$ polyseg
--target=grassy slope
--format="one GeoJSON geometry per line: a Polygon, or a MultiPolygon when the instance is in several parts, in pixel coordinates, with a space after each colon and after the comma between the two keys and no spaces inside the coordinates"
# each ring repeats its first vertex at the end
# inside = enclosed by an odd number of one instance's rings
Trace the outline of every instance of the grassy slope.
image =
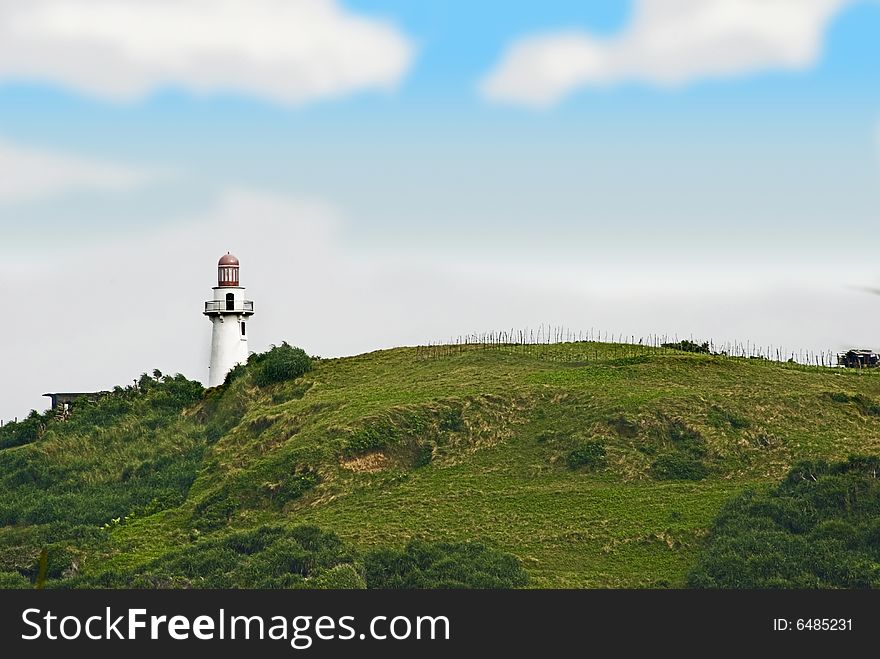
{"type": "Polygon", "coordinates": [[[880,374],[818,370],[756,361],[593,344],[474,350],[430,360],[407,348],[318,363],[315,370],[300,381],[257,390],[245,376],[219,398],[190,411],[176,422],[189,431],[196,422],[207,423],[212,439],[187,500],[180,506],[113,528],[103,551],[85,556],[79,568],[87,573],[142,564],[201,535],[268,522],[314,523],[361,547],[404,544],[408,539],[482,539],[521,558],[536,587],[630,587],[657,584],[682,585],[711,521],[724,500],[744,489],[778,480],[795,460],[810,457],[842,458],[852,453],[880,453],[880,419],[855,403],[830,398],[833,391],[880,400],[880,374]],[[679,420],[706,437],[711,477],[697,483],[657,481],[650,477],[650,463],[672,445],[666,430],[670,420],[679,420]],[[568,471],[563,462],[575,436],[601,439],[606,444],[609,467],[594,473],[568,471]],[[315,474],[321,483],[298,498],[279,496],[315,474]],[[434,452],[430,464],[418,467],[427,447],[434,452]],[[367,450],[384,438],[391,438],[389,447],[367,450]],[[202,519],[220,519],[213,527],[202,519]]]}

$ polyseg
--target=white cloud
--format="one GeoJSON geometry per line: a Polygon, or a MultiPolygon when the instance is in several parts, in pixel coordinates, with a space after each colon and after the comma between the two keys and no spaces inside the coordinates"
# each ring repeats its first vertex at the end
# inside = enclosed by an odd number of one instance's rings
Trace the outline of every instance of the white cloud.
{"type": "Polygon", "coordinates": [[[0,204],[5,203],[27,201],[56,195],[78,189],[89,189],[115,192],[130,190],[153,179],[156,174],[123,166],[50,151],[21,147],[0,141],[0,204]]]}
{"type": "Polygon", "coordinates": [[[260,96],[289,105],[366,89],[393,87],[407,71],[413,56],[413,45],[395,26],[387,22],[355,15],[340,7],[335,0],[63,0],[0,0],[0,79],[33,79],[60,84],[95,96],[117,100],[133,100],[165,87],[178,87],[199,93],[232,92],[260,96]]]}
{"type": "Polygon", "coordinates": [[[636,81],[665,86],[683,84],[706,78],[744,75],[767,70],[799,70],[811,66],[819,58],[825,31],[830,21],[841,9],[856,0],[636,0],[632,21],[620,34],[606,38],[575,31],[529,36],[513,43],[503,56],[499,65],[482,81],[481,90],[489,99],[539,107],[552,105],[580,87],[636,81]]]}

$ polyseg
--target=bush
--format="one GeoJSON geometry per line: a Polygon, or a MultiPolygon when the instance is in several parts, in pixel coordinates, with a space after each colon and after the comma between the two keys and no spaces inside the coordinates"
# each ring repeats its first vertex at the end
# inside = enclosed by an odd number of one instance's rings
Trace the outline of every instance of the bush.
{"type": "Polygon", "coordinates": [[[26,419],[19,421],[12,421],[5,424],[0,428],[0,449],[10,448],[27,444],[37,441],[43,432],[48,422],[51,415],[51,411],[47,411],[44,416],[35,411],[37,410],[32,410],[26,419]]]}
{"type": "Polygon", "coordinates": [[[582,443],[578,446],[569,452],[566,458],[566,463],[569,469],[575,470],[581,468],[588,468],[592,469],[604,465],[606,454],[605,448],[601,442],[595,441],[588,441],[582,443]]]}
{"type": "Polygon", "coordinates": [[[374,422],[360,428],[353,432],[346,444],[346,453],[353,455],[381,449],[400,441],[402,433],[400,428],[392,419],[379,419],[374,422]]]}
{"type": "Polygon", "coordinates": [[[226,373],[222,387],[228,387],[231,383],[240,378],[247,372],[247,364],[238,363],[226,373]]]}
{"type": "Polygon", "coordinates": [[[0,445],[15,434],[16,441],[38,439],[38,443],[10,451],[0,450],[0,490],[7,494],[0,503],[0,525],[18,525],[17,530],[8,529],[0,556],[0,572],[20,572],[33,581],[36,571],[33,558],[44,548],[48,548],[48,577],[50,585],[75,574],[81,556],[103,551],[110,536],[104,525],[124,524],[126,519],[160,512],[183,502],[201,464],[205,446],[203,431],[195,419],[180,412],[202,399],[203,386],[180,375],[166,376],[155,370],[152,375],[142,375],[135,384],[118,388],[93,400],[82,398],[74,402],[69,419],[56,422],[54,410],[32,414],[22,422],[5,426],[0,433],[0,445]],[[22,427],[31,429],[23,436],[22,427]]]}
{"type": "Polygon", "coordinates": [[[412,589],[465,588],[488,588],[499,589],[523,587],[528,584],[528,576],[516,557],[490,548],[479,542],[449,543],[414,540],[408,544],[404,550],[382,549],[365,555],[364,565],[367,588],[412,589]]]}
{"type": "MultiPolygon", "coordinates": [[[[63,523],[100,526],[114,518],[148,511],[152,513],[177,505],[186,497],[201,462],[203,450],[201,445],[183,440],[178,447],[164,449],[174,455],[158,450],[149,458],[134,450],[129,455],[120,451],[115,455],[116,465],[108,460],[101,470],[95,463],[107,457],[105,452],[96,452],[89,456],[92,461],[78,463],[74,469],[67,461],[47,457],[41,452],[25,450],[9,453],[0,451],[0,487],[16,494],[0,504],[0,522],[8,524],[38,524],[63,523]],[[90,479],[80,477],[83,472],[89,473],[90,479]]],[[[57,425],[66,431],[73,422],[69,421],[57,425]]],[[[145,434],[142,429],[135,427],[129,432],[145,434]]]]}
{"type": "Polygon", "coordinates": [[[29,589],[33,588],[33,584],[18,572],[0,572],[0,589],[29,589]]]}
{"type": "Polygon", "coordinates": [[[181,374],[162,376],[158,370],[154,370],[154,375],[142,374],[136,384],[125,387],[117,387],[112,391],[93,400],[82,398],[74,402],[70,419],[64,423],[64,432],[81,431],[92,434],[96,428],[104,428],[123,421],[126,417],[144,423],[161,424],[186,408],[200,401],[204,394],[204,388],[200,382],[189,380],[181,374]]]}
{"type": "Polygon", "coordinates": [[[683,340],[678,342],[663,343],[661,347],[673,349],[685,352],[708,354],[710,353],[709,343],[705,342],[699,344],[689,340],[683,340]]]}
{"type": "Polygon", "coordinates": [[[265,353],[258,356],[254,360],[256,366],[254,381],[257,386],[266,386],[276,383],[295,379],[310,371],[312,367],[312,359],[300,348],[293,347],[285,342],[280,346],[274,347],[265,353]]]}
{"type": "Polygon", "coordinates": [[[765,492],[747,492],[735,498],[724,507],[714,522],[709,540],[689,578],[691,587],[724,588],[852,588],[880,587],[880,475],[880,459],[873,457],[854,457],[843,463],[829,464],[823,461],[798,463],[777,487],[765,492]]]}
{"type": "Polygon", "coordinates": [[[200,401],[204,394],[204,387],[198,381],[191,381],[181,374],[173,376],[164,376],[161,381],[161,385],[154,388],[150,401],[151,406],[155,409],[171,412],[176,412],[184,409],[200,401]]]}
{"type": "Polygon", "coordinates": [[[674,480],[697,481],[702,480],[708,476],[709,470],[700,460],[685,453],[676,452],[660,456],[651,466],[651,472],[653,477],[658,480],[674,480]]]}
{"type": "Polygon", "coordinates": [[[356,557],[336,535],[311,526],[303,526],[290,529],[278,526],[263,526],[252,530],[230,534],[224,537],[199,540],[192,545],[169,553],[144,566],[105,574],[95,577],[77,577],[62,584],[69,587],[127,587],[154,588],[158,587],[241,588],[363,588],[363,579],[355,566],[356,557]]]}

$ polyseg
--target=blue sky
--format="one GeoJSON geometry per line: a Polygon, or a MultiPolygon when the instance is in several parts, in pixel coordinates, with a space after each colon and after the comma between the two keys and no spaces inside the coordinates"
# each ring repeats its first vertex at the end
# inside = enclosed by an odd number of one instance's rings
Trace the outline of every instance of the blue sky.
{"type": "Polygon", "coordinates": [[[532,3],[376,0],[257,0],[188,31],[209,5],[202,0],[152,5],[168,13],[152,16],[125,0],[116,15],[84,1],[39,0],[29,5],[0,0],[0,109],[0,225],[3,231],[0,285],[25,310],[3,342],[17,385],[6,384],[0,419],[40,406],[38,389],[103,388],[158,366],[202,379],[210,326],[198,315],[199,298],[209,294],[215,258],[227,250],[238,251],[264,318],[254,317],[254,350],[285,339],[321,354],[343,354],[513,325],[553,322],[631,333],[666,332],[829,349],[876,342],[879,300],[857,289],[880,284],[873,244],[880,184],[880,2],[835,0],[779,0],[780,13],[768,15],[755,0],[532,3]],[[80,318],[77,305],[46,308],[71,268],[83,269],[89,292],[102,300],[101,313],[80,318]],[[170,300],[152,326],[124,300],[146,296],[170,300]],[[146,288],[133,266],[142,258],[162,263],[166,274],[146,288]],[[308,303],[307,321],[274,300],[303,295],[308,303]],[[149,21],[180,18],[179,30],[149,32],[149,21]],[[847,235],[869,235],[867,246],[845,249],[847,235]],[[48,330],[75,317],[74,337],[48,330]],[[324,35],[318,45],[291,48],[318,32],[324,35]],[[229,27],[247,23],[250,37],[229,27]]]}

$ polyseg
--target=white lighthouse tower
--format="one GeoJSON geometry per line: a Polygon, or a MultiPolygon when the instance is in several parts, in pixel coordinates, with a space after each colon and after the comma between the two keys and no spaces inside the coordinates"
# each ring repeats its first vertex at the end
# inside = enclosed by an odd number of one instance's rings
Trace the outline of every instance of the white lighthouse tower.
{"type": "Polygon", "coordinates": [[[248,357],[247,326],[248,320],[254,313],[252,301],[244,299],[244,288],[239,285],[239,260],[228,252],[218,262],[218,283],[214,289],[214,299],[206,302],[204,313],[211,321],[213,326],[211,356],[209,370],[209,387],[219,386],[223,383],[228,372],[238,364],[245,363],[248,357]]]}

